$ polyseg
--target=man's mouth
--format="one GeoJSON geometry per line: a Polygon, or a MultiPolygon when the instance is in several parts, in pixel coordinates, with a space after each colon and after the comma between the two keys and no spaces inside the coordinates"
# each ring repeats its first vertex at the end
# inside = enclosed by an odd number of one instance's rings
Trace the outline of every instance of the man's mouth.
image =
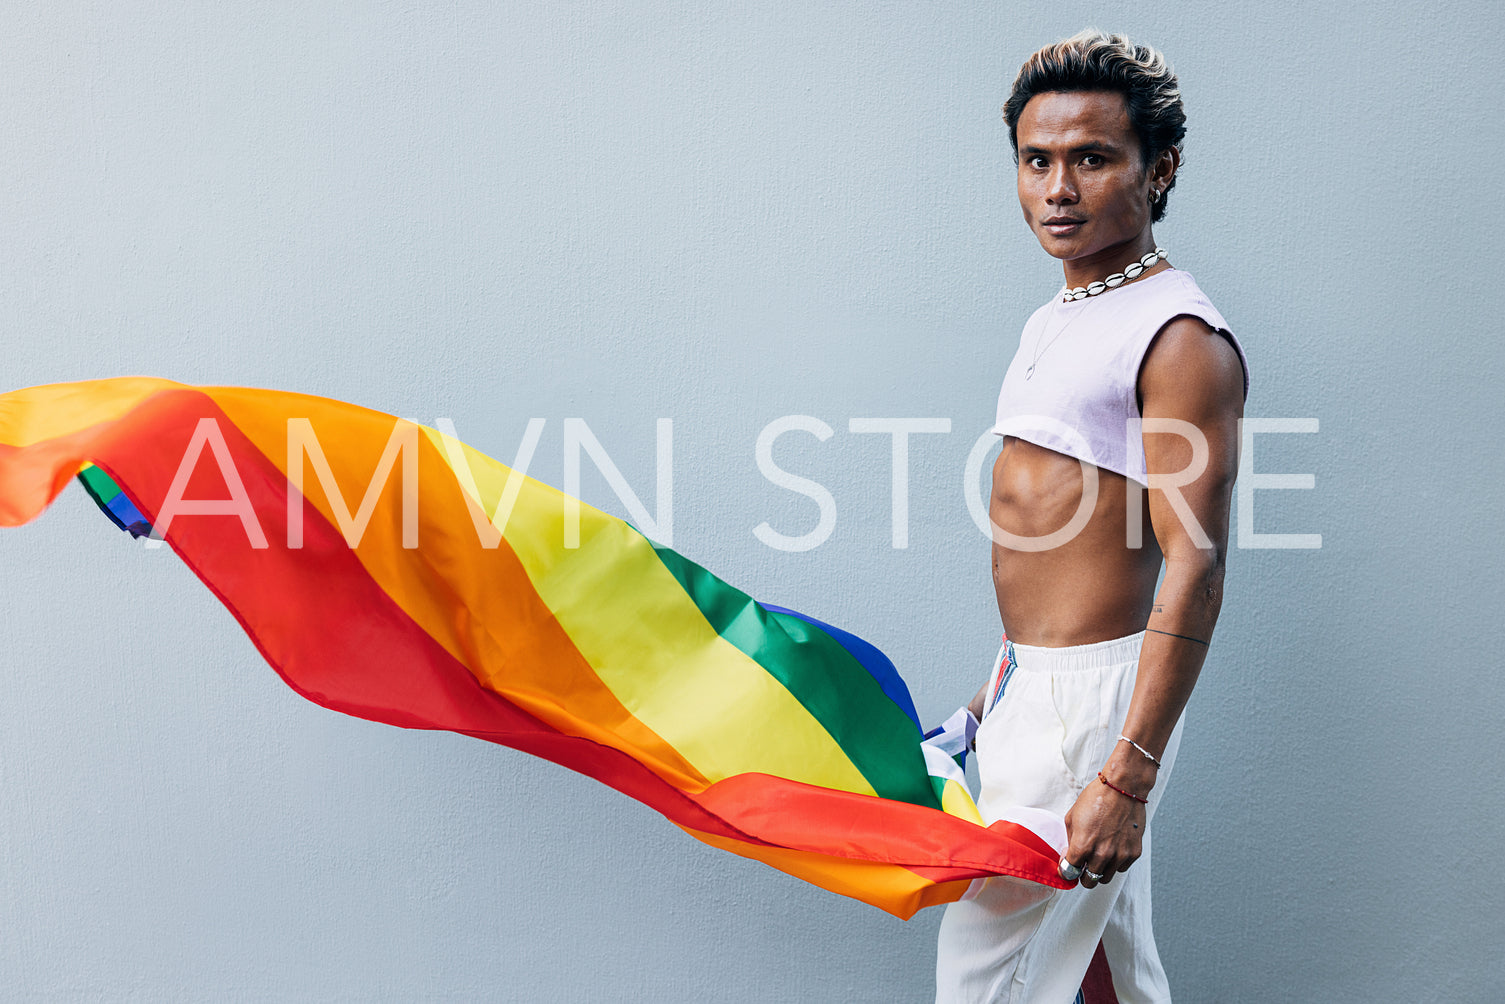
{"type": "Polygon", "coordinates": [[[1056,216],[1047,219],[1042,222],[1042,226],[1052,235],[1061,236],[1072,233],[1086,222],[1082,219],[1056,216]]]}

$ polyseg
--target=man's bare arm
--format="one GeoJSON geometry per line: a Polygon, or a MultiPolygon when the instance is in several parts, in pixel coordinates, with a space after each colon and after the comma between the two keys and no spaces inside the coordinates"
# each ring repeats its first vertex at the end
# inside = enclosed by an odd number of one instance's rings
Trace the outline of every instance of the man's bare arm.
{"type": "Polygon", "coordinates": [[[991,679],[985,682],[971,701],[969,702],[968,707],[974,717],[980,722],[983,716],[987,692],[991,683],[991,679]]]}
{"type": "MultiPolygon", "coordinates": [[[[1152,348],[1140,377],[1146,423],[1165,417],[1189,423],[1207,446],[1206,465],[1197,478],[1183,487],[1147,493],[1151,523],[1166,560],[1165,577],[1147,626],[1136,688],[1124,732],[1156,755],[1163,750],[1190,695],[1209,646],[1221,606],[1233,486],[1238,467],[1239,423],[1243,410],[1243,372],[1234,347],[1199,320],[1182,317],[1168,326],[1152,348]],[[1172,491],[1186,501],[1185,511],[1178,511],[1172,491]]],[[[1173,431],[1144,435],[1147,467],[1152,478],[1184,471],[1196,461],[1195,443],[1173,431]]]]}
{"type": "MultiPolygon", "coordinates": [[[[1146,628],[1135,688],[1123,733],[1158,758],[1165,748],[1201,671],[1221,606],[1232,489],[1238,466],[1239,425],[1243,403],[1243,371],[1234,347],[1198,319],[1181,317],[1165,327],[1148,353],[1140,377],[1147,468],[1152,482],[1148,497],[1151,524],[1166,561],[1165,577],[1146,628]],[[1195,471],[1205,457],[1205,465],[1193,480],[1173,488],[1156,488],[1159,479],[1175,482],[1195,471]],[[1161,423],[1177,431],[1154,431],[1161,423]]],[[[1140,855],[1145,823],[1145,806],[1098,780],[1088,785],[1067,817],[1070,861],[1108,878],[1132,864],[1140,855]]],[[[1156,781],[1157,766],[1128,743],[1119,742],[1102,769],[1104,778],[1123,791],[1146,797],[1156,781]]]]}

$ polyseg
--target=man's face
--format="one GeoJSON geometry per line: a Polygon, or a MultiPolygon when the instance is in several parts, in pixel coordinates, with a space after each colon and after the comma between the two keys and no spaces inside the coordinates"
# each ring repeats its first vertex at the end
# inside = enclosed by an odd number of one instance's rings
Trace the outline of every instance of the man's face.
{"type": "Polygon", "coordinates": [[[1151,207],[1148,198],[1152,175],[1143,165],[1137,136],[1131,127],[1124,96],[1114,91],[1046,92],[1029,99],[1016,124],[1018,151],[1017,189],[1024,217],[1047,253],[1059,259],[1091,265],[1100,255],[1110,271],[1117,271],[1134,256],[1136,238],[1148,237],[1151,207]]]}

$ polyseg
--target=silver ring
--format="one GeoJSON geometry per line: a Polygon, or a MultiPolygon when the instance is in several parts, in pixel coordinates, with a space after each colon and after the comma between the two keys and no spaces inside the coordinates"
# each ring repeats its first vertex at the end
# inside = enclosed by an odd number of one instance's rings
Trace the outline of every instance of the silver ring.
{"type": "Polygon", "coordinates": [[[1060,860],[1058,866],[1058,871],[1062,878],[1068,881],[1077,881],[1083,873],[1083,868],[1072,864],[1063,856],[1060,860]]]}
{"type": "Polygon", "coordinates": [[[1085,877],[1095,883],[1099,883],[1103,880],[1103,875],[1097,874],[1083,868],[1082,875],[1085,877]]]}

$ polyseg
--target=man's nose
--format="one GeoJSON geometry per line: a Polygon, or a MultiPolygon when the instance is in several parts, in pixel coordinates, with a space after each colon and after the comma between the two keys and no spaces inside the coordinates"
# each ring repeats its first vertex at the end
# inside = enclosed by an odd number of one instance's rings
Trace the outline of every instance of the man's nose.
{"type": "Polygon", "coordinates": [[[1047,202],[1052,205],[1074,204],[1078,198],[1074,180],[1064,166],[1056,166],[1049,174],[1046,194],[1047,202]]]}

